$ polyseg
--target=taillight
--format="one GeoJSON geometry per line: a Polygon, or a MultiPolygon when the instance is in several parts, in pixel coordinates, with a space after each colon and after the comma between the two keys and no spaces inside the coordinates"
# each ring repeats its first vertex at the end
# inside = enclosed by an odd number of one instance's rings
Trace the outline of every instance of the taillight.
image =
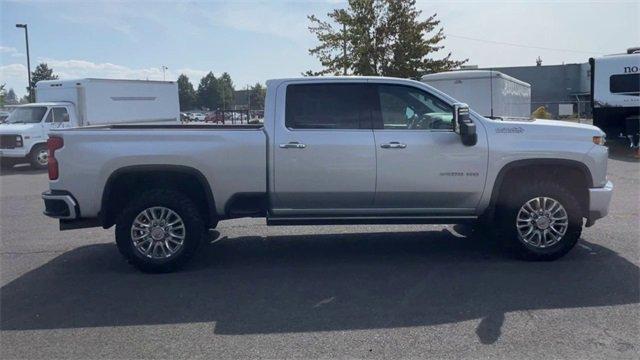
{"type": "Polygon", "coordinates": [[[48,174],[50,180],[54,180],[58,179],[59,175],[59,170],[58,163],[55,157],[55,151],[63,147],[64,143],[62,137],[50,136],[47,142],[48,152],[48,174]]]}

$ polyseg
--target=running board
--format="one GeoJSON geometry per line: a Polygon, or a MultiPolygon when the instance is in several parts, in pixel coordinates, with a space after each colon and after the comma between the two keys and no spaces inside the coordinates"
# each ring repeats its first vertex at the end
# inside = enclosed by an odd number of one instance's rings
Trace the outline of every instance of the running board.
{"type": "Polygon", "coordinates": [[[350,217],[267,217],[267,225],[272,226],[297,225],[337,225],[360,224],[453,224],[472,222],[478,219],[478,216],[385,216],[381,217],[367,216],[354,216],[350,217]]]}

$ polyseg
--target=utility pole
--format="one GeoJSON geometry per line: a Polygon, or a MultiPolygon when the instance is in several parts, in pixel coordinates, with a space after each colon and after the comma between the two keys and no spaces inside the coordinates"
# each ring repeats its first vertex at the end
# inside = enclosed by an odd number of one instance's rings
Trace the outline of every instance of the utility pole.
{"type": "Polygon", "coordinates": [[[226,108],[225,101],[225,87],[223,82],[222,87],[222,100],[223,112],[226,108]]]}
{"type": "Polygon", "coordinates": [[[163,65],[161,68],[163,72],[163,81],[165,81],[166,80],[165,73],[168,68],[168,67],[163,65]]]}
{"type": "Polygon", "coordinates": [[[251,111],[251,93],[249,85],[246,85],[247,97],[247,110],[251,111]]]}
{"type": "Polygon", "coordinates": [[[29,93],[28,95],[30,102],[34,102],[33,95],[31,80],[30,59],[29,48],[28,35],[28,31],[27,24],[15,24],[16,28],[24,28],[25,32],[26,52],[27,58],[28,80],[28,89],[29,93]]]}

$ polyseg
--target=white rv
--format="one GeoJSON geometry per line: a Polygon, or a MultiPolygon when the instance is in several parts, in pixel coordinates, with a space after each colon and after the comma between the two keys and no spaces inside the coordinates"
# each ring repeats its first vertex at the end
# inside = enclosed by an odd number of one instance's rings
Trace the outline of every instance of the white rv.
{"type": "Polygon", "coordinates": [[[37,168],[47,167],[48,157],[46,145],[49,129],[97,125],[131,123],[139,123],[180,122],[177,82],[164,81],[119,80],[107,79],[90,79],[41,81],[36,84],[36,103],[18,106],[0,127],[0,164],[6,168],[20,162],[27,161],[37,168]]]}
{"type": "Polygon", "coordinates": [[[530,118],[531,110],[531,86],[527,83],[497,71],[487,70],[466,70],[462,71],[453,71],[424,75],[421,81],[449,95],[457,100],[468,104],[470,108],[486,117],[495,118],[530,118]]]}
{"type": "Polygon", "coordinates": [[[593,112],[593,124],[611,135],[625,134],[630,136],[626,128],[628,120],[633,119],[637,120],[640,112],[640,49],[629,49],[627,54],[613,55],[589,59],[591,70],[591,92],[593,112]]]}

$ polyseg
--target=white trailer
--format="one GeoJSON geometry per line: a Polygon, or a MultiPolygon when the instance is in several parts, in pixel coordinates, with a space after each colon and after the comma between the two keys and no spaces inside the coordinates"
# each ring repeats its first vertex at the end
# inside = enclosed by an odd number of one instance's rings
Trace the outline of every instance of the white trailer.
{"type": "Polygon", "coordinates": [[[175,123],[180,122],[178,88],[176,82],[102,79],[90,79],[41,81],[36,84],[36,103],[17,106],[4,123],[0,125],[0,166],[10,167],[17,163],[28,161],[36,168],[45,168],[48,162],[47,142],[49,130],[60,128],[129,123],[175,123]]]}
{"type": "Polygon", "coordinates": [[[627,124],[631,119],[637,122],[640,111],[640,53],[635,53],[640,49],[629,49],[628,54],[613,55],[589,59],[591,70],[591,90],[593,114],[593,124],[606,132],[612,137],[621,133],[627,135],[635,135],[627,128],[627,124]]]}
{"type": "Polygon", "coordinates": [[[449,95],[457,100],[468,104],[471,109],[486,117],[495,118],[530,118],[531,110],[531,86],[527,83],[497,71],[487,70],[466,70],[462,71],[453,71],[424,75],[421,81],[449,95]]]}
{"type": "Polygon", "coordinates": [[[78,126],[106,124],[180,121],[177,83],[169,81],[154,81],[103,79],[88,78],[76,80],[61,80],[41,81],[36,84],[36,103],[53,102],[69,102],[75,105],[78,114],[78,126]]]}

